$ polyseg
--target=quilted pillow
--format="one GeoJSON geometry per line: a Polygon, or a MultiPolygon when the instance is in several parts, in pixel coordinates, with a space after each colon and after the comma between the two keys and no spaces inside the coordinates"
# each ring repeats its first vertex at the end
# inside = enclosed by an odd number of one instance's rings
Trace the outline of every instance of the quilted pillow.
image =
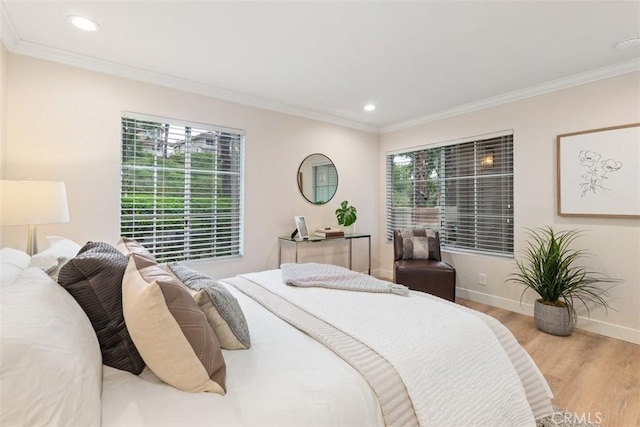
{"type": "Polygon", "coordinates": [[[207,320],[214,330],[222,348],[230,350],[247,349],[251,346],[249,330],[246,319],[239,304],[236,299],[225,287],[209,277],[177,263],[170,263],[169,267],[179,280],[192,290],[192,295],[206,316],[207,320]]]}
{"type": "Polygon", "coordinates": [[[145,365],[130,336],[125,323],[122,308],[122,281],[127,265],[127,259],[115,247],[103,242],[89,242],[81,248],[77,256],[68,261],[60,270],[58,281],[76,300],[83,309],[89,318],[98,338],[104,364],[119,369],[131,372],[137,375],[143,370],[145,365]]]}
{"type": "Polygon", "coordinates": [[[439,260],[439,248],[437,248],[435,230],[431,229],[415,229],[413,230],[401,230],[403,249],[403,260],[418,259],[424,259],[439,260]]]}
{"type": "Polygon", "coordinates": [[[135,344],[142,357],[152,371],[165,382],[183,391],[225,394],[226,367],[217,337],[203,313],[185,286],[175,277],[141,254],[131,253],[123,280],[123,304],[124,316],[128,329],[135,344]]]}

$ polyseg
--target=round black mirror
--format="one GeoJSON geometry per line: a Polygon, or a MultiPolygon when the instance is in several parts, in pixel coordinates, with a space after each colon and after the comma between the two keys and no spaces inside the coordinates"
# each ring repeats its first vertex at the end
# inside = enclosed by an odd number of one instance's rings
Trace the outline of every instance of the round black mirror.
{"type": "Polygon", "coordinates": [[[338,174],[334,164],[327,156],[319,153],[315,153],[306,157],[301,163],[298,170],[297,179],[299,189],[304,198],[311,203],[316,204],[322,204],[326,203],[332,199],[336,192],[338,184],[338,174]]]}

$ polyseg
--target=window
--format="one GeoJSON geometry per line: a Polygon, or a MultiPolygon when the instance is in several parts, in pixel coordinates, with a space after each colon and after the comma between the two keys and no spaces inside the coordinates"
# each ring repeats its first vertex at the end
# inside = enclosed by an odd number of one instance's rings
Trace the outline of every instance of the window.
{"type": "Polygon", "coordinates": [[[331,162],[330,164],[313,166],[313,175],[314,201],[326,201],[331,199],[335,193],[335,189],[337,188],[338,180],[337,170],[331,162]]]}
{"type": "Polygon", "coordinates": [[[387,214],[386,239],[391,241],[394,229],[430,227],[439,230],[442,246],[447,249],[477,252],[498,255],[513,256],[513,133],[502,134],[435,147],[397,153],[387,155],[387,214]]]}
{"type": "Polygon", "coordinates": [[[237,256],[242,255],[242,221],[243,217],[242,196],[242,168],[244,135],[239,131],[126,113],[122,120],[121,235],[136,239],[143,244],[162,262],[237,256]]]}

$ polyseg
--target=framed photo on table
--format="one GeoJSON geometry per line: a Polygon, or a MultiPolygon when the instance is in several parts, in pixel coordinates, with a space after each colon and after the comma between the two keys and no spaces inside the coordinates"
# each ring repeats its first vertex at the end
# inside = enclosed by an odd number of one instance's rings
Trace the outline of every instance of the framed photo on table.
{"type": "Polygon", "coordinates": [[[306,240],[309,238],[309,234],[308,230],[304,216],[295,216],[294,218],[296,225],[297,230],[299,235],[301,239],[306,240]]]}
{"type": "Polygon", "coordinates": [[[557,210],[559,216],[629,218],[640,218],[640,123],[631,124],[557,135],[557,210]]]}

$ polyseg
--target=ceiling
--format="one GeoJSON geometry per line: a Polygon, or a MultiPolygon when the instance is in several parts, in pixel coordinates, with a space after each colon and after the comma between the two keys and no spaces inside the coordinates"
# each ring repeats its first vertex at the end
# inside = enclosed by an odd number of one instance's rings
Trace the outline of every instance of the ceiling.
{"type": "Polygon", "coordinates": [[[0,1],[2,40],[10,52],[74,65],[270,109],[310,117],[376,132],[390,130],[640,69],[640,43],[619,50],[615,45],[623,39],[640,36],[640,1],[391,1],[190,2],[186,1],[0,1]],[[87,16],[100,24],[100,31],[89,33],[73,28],[64,17],[71,15],[87,16]],[[378,107],[373,113],[362,110],[368,102],[378,107]]]}

